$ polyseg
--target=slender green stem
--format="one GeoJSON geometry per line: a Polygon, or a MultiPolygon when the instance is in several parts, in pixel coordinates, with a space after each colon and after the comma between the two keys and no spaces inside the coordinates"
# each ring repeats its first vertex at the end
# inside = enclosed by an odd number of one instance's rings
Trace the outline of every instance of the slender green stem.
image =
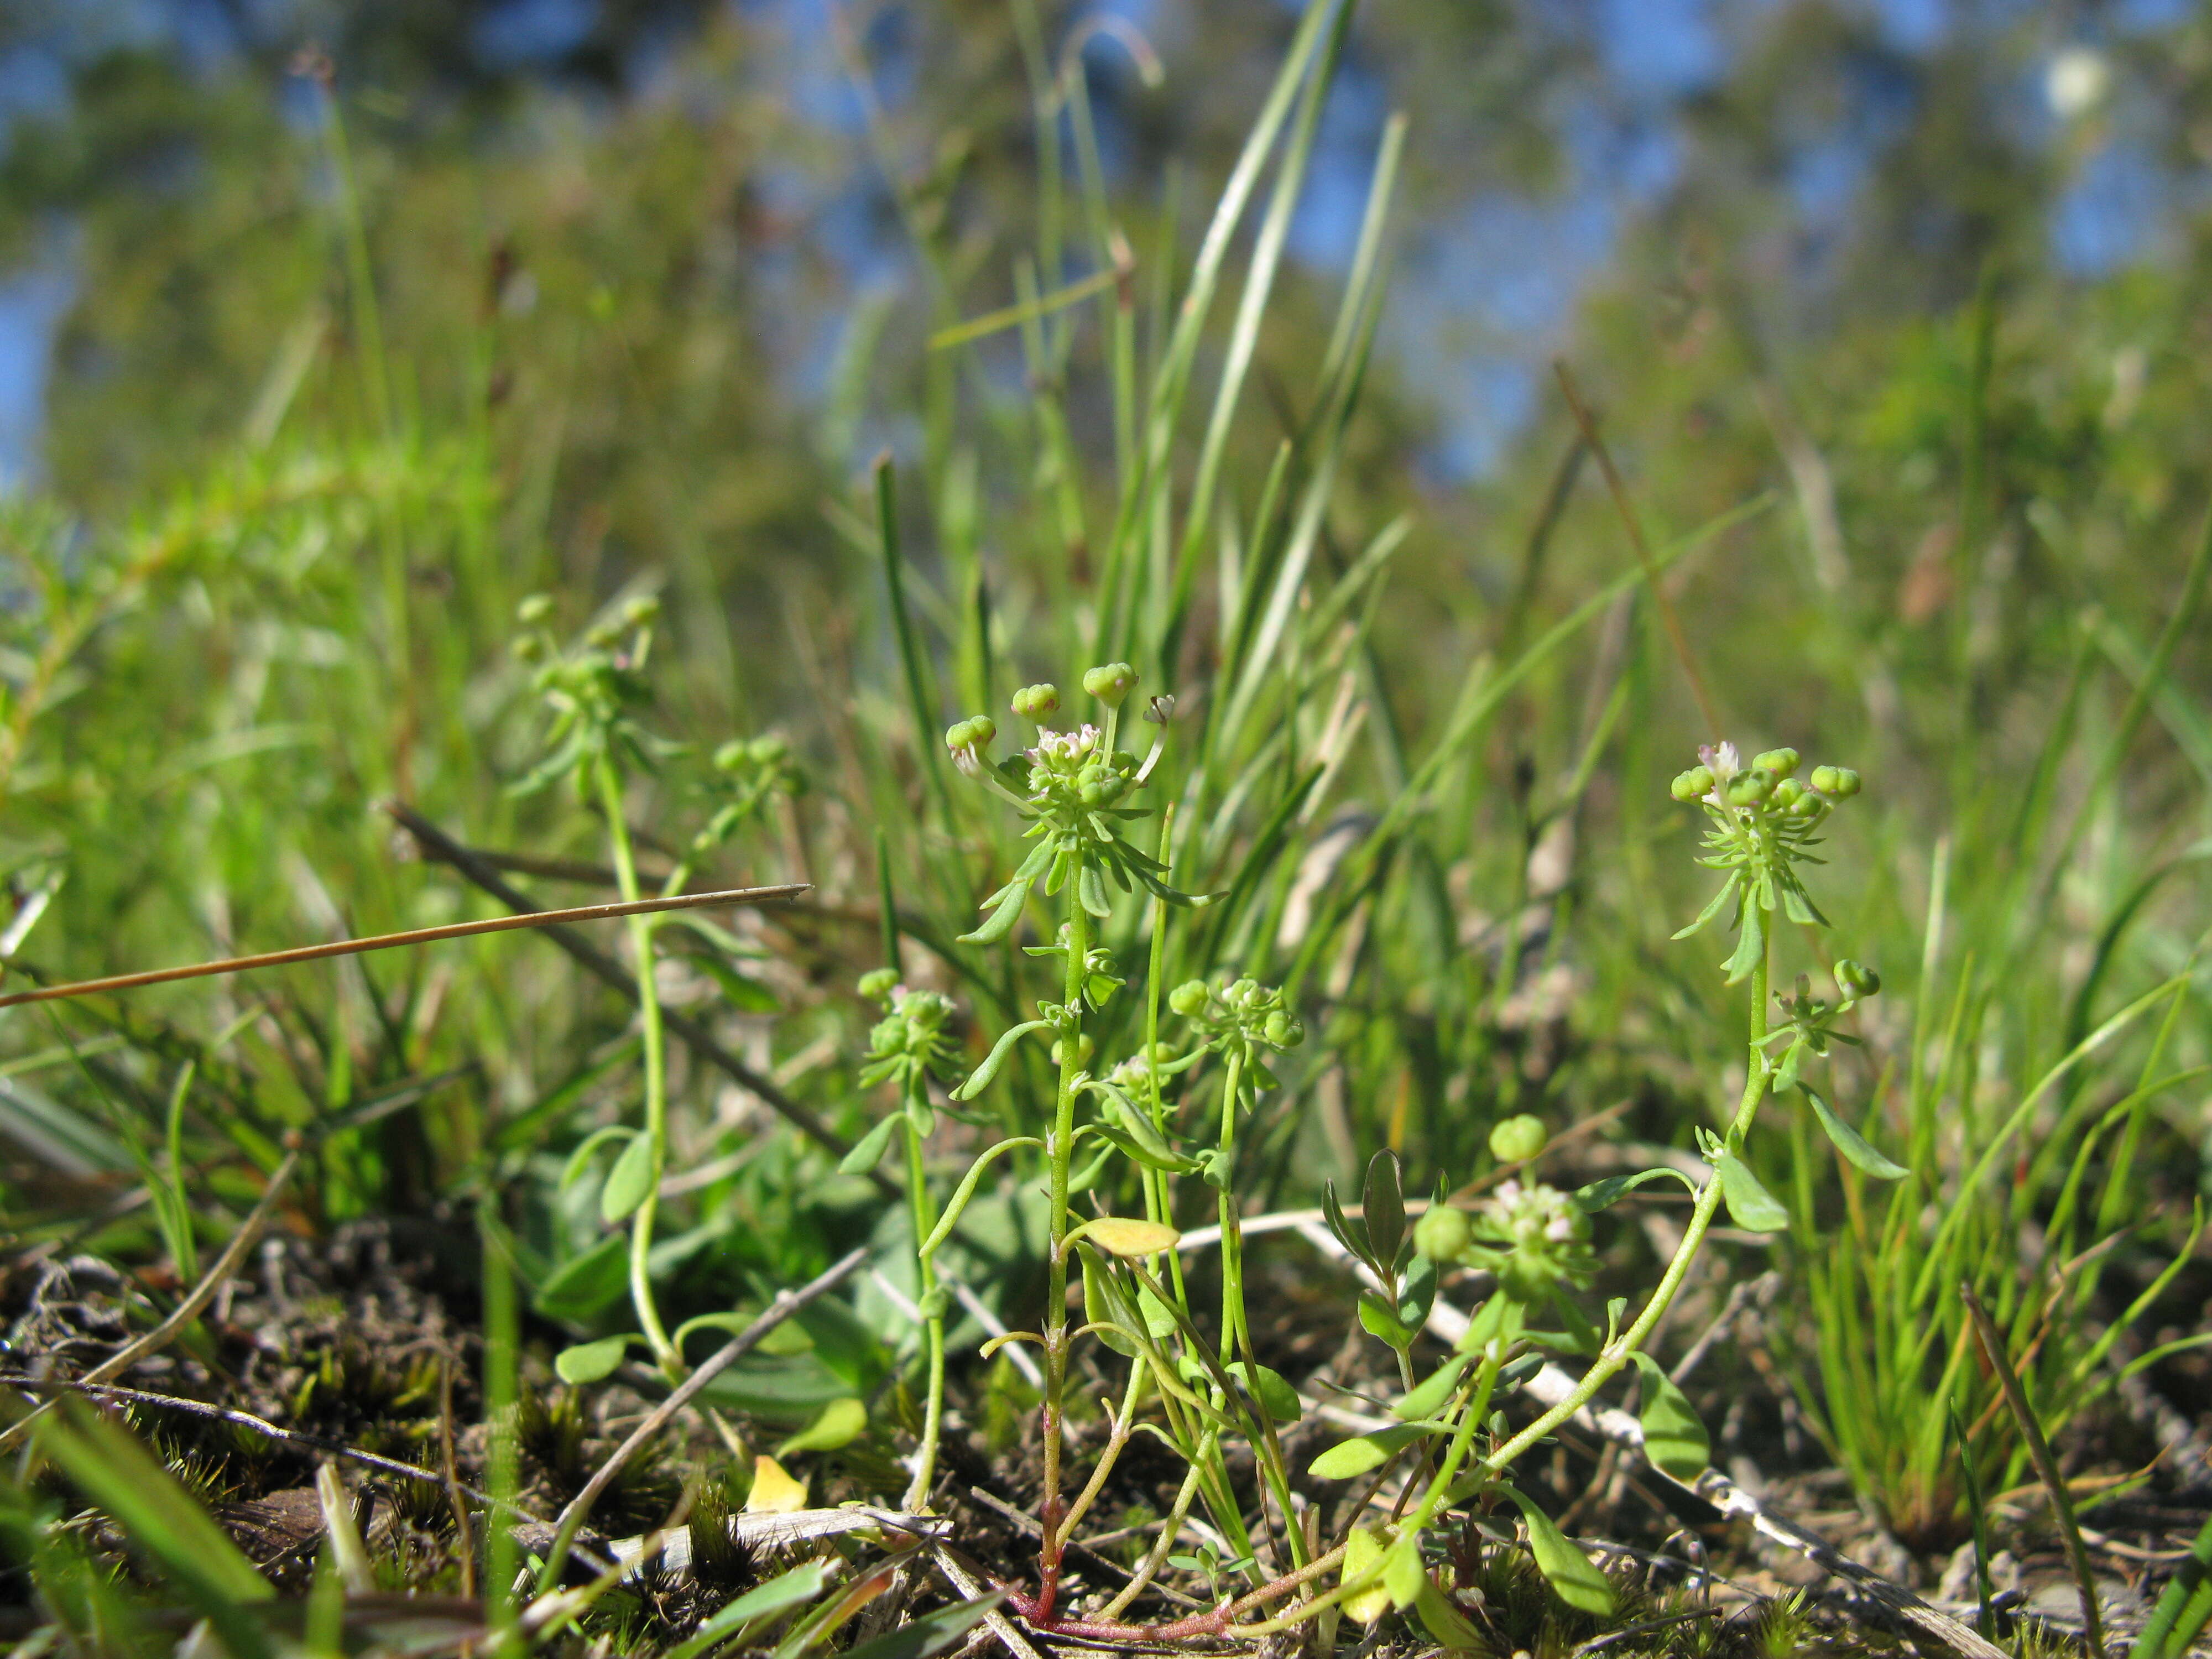
{"type": "MultiPolygon", "coordinates": [[[[1655,1291],[1635,1322],[1604,1350],[1573,1389],[1560,1401],[1492,1451],[1484,1462],[1486,1470],[1501,1471],[1584,1407],[1611,1378],[1623,1369],[1657,1327],[1687,1276],[1723,1200],[1722,1188],[1717,1170],[1700,1191],[1681,1241],[1655,1291]]],[[[1730,1152],[1736,1153],[1767,1087],[1768,1075],[1762,1042],[1766,1034],[1771,935],[1764,935],[1760,957],[1750,976],[1749,1042],[1745,1086],[1726,1138],[1730,1152]]]]}
{"type": "MultiPolygon", "coordinates": [[[[908,1512],[919,1512],[927,1502],[933,1480],[941,1437],[945,1375],[945,1326],[933,1254],[923,1254],[918,1246],[935,1231],[936,1216],[927,1188],[921,1136],[909,1115],[904,1126],[907,1150],[908,1194],[917,1253],[918,1283],[922,1310],[927,1370],[924,1425],[912,1480],[904,1504],[908,1512]]],[[[923,1086],[918,1079],[912,1085],[917,1091],[923,1086]]]]}
{"type": "Polygon", "coordinates": [[[1242,1082],[1243,1052],[1241,1043],[1231,1043],[1228,1051],[1222,1103],[1217,1170],[1222,1277],[1221,1359],[1225,1365],[1233,1360],[1239,1343],[1249,1349],[1242,1267],[1241,1216],[1232,1177],[1238,1097],[1242,1082]]]}
{"type": "Polygon", "coordinates": [[[1038,1520],[1042,1528],[1037,1622],[1049,1624],[1056,1595],[1062,1550],[1061,1455],[1069,1342],[1067,1319],[1069,1204],[1077,1084],[1082,1067],[1081,1036],[1085,969],[1090,946],[1090,916],[1079,900],[1085,862],[1079,850],[1066,874],[1068,908],[1064,1000],[1067,1018],[1060,1036],[1060,1057],[1053,1133],[1049,1144],[1049,1249],[1048,1298],[1044,1325],[1044,1396],[1042,1403],[1042,1493],[1038,1520]]]}
{"type": "MultiPolygon", "coordinates": [[[[650,1147],[651,1175],[643,1200],[632,1216],[629,1273],[632,1301],[643,1333],[660,1368],[673,1377],[684,1369],[680,1354],[668,1338],[653,1300],[650,1273],[650,1258],[659,1185],[666,1158],[666,1075],[665,1040],[654,968],[653,917],[638,915],[629,919],[641,1018],[646,1099],[646,1132],[650,1147]]],[[[639,887],[618,771],[611,760],[602,757],[596,766],[619,890],[626,902],[639,899],[639,887]]]]}

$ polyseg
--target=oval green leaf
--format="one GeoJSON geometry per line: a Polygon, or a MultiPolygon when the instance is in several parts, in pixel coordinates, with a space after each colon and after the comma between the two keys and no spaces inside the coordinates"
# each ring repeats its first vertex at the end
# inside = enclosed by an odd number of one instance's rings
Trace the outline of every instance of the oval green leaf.
{"type": "Polygon", "coordinates": [[[1409,1425],[1368,1432],[1338,1443],[1318,1455],[1309,1466],[1309,1472],[1316,1478],[1328,1480],[1349,1479],[1377,1468],[1400,1450],[1435,1432],[1431,1425],[1409,1425]]]}
{"type": "Polygon", "coordinates": [[[603,1219],[610,1224],[620,1222],[641,1206],[657,1181],[651,1139],[640,1134],[630,1140],[610,1172],[600,1195],[600,1209],[603,1219]]]}
{"type": "Polygon", "coordinates": [[[1790,1224],[1790,1216],[1785,1207],[1765,1189],[1742,1159],[1731,1151],[1723,1150],[1716,1167],[1730,1217],[1739,1227],[1756,1234],[1784,1231],[1790,1224]]]}
{"type": "Polygon", "coordinates": [[[1597,1617],[1608,1617],[1614,1612],[1616,1599],[1612,1583],[1593,1561],[1559,1530],[1549,1516],[1530,1498],[1513,1488],[1501,1486],[1492,1489],[1510,1498],[1522,1510],[1532,1553],[1540,1571],[1559,1598],[1569,1606],[1597,1617]]]}
{"type": "Polygon", "coordinates": [[[555,1370],[562,1381],[575,1386],[602,1381],[614,1371],[624,1357],[630,1337],[626,1334],[620,1334],[565,1348],[555,1358],[555,1370]]]}
{"type": "Polygon", "coordinates": [[[794,1453],[833,1451],[852,1443],[866,1427],[866,1409],[859,1399],[847,1398],[830,1401],[806,1428],[781,1443],[775,1455],[780,1460],[794,1453]]]}
{"type": "Polygon", "coordinates": [[[1677,1481],[1689,1486],[1711,1465],[1710,1439],[1701,1420],[1680,1389],[1648,1354],[1638,1352],[1633,1357],[1643,1374],[1644,1391],[1639,1416],[1644,1431],[1645,1454],[1654,1467],[1677,1481]]]}

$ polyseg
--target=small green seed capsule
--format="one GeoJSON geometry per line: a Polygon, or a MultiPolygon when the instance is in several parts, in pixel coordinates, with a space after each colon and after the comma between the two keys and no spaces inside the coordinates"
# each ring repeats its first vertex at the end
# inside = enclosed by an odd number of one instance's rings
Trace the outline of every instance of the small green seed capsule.
{"type": "Polygon", "coordinates": [[[1762,769],[1755,768],[1733,777],[1728,787],[1727,798],[1729,804],[1740,807],[1747,807],[1761,804],[1769,798],[1777,782],[1773,774],[1762,769]]]}
{"type": "Polygon", "coordinates": [[[1137,683],[1138,677],[1133,668],[1127,663],[1113,663],[1091,668],[1085,673],[1082,683],[1085,691],[1110,708],[1117,708],[1137,683]]]}
{"type": "Polygon", "coordinates": [[[769,766],[779,764],[789,756],[789,743],[780,735],[768,734],[755,738],[747,747],[747,757],[757,765],[769,766]]]}
{"type": "Polygon", "coordinates": [[[1751,763],[1753,768],[1771,771],[1778,779],[1788,777],[1796,770],[1801,760],[1798,751],[1787,746],[1763,752],[1755,757],[1751,763]]]}
{"type": "Polygon", "coordinates": [[[1670,788],[1673,797],[1679,801],[1689,802],[1704,796],[1713,787],[1714,776],[1708,767],[1700,765],[1680,772],[1673,781],[1670,788]]]}
{"type": "Polygon", "coordinates": [[[1833,974],[1838,988],[1847,997],[1863,999],[1877,994],[1881,988],[1881,981],[1877,972],[1854,960],[1843,958],[1835,964],[1833,974]]]}
{"type": "Polygon", "coordinates": [[[542,659],[546,653],[545,643],[540,636],[534,635],[525,635],[517,637],[512,641],[511,651],[516,661],[526,664],[533,664],[542,659]]]}
{"type": "Polygon", "coordinates": [[[623,610],[623,618],[630,626],[644,626],[658,619],[662,609],[658,597],[648,595],[637,595],[626,601],[623,610]]]}
{"type": "Polygon", "coordinates": [[[1471,1241],[1472,1226],[1469,1217],[1463,1212],[1441,1203],[1427,1210],[1415,1224],[1413,1237],[1417,1255],[1437,1263],[1455,1261],[1463,1255],[1471,1241]]]}
{"type": "Polygon", "coordinates": [[[971,718],[967,723],[969,728],[971,744],[977,747],[987,746],[996,738],[997,730],[994,720],[984,714],[971,718]]]}
{"type": "Polygon", "coordinates": [[[1060,706],[1057,687],[1047,682],[1022,688],[1012,696],[1012,707],[1014,713],[1036,720],[1051,714],[1060,706]]]}
{"type": "Polygon", "coordinates": [[[1851,769],[1824,765],[1815,768],[1810,775],[1813,787],[1823,795],[1837,799],[1848,799],[1858,793],[1862,786],[1860,775],[1851,769]]]}
{"type": "Polygon", "coordinates": [[[1779,810],[1786,811],[1794,810],[1806,797],[1808,793],[1804,786],[1795,778],[1784,777],[1776,785],[1771,799],[1771,804],[1779,810]]]}
{"type": "Polygon", "coordinates": [[[617,642],[620,631],[617,624],[611,623],[601,623],[594,625],[586,631],[585,637],[586,644],[595,649],[607,649],[617,642]]]}
{"type": "MultiPolygon", "coordinates": [[[[750,753],[749,745],[742,740],[733,739],[719,745],[713,755],[713,763],[717,769],[726,772],[732,772],[746,763],[750,753]]],[[[951,741],[951,732],[947,732],[947,742],[951,741]]]]}
{"type": "MultiPolygon", "coordinates": [[[[1076,1065],[1081,1066],[1088,1063],[1095,1053],[1095,1042],[1089,1034],[1083,1034],[1078,1042],[1076,1065]]],[[[1063,1063],[1064,1043],[1055,1040],[1051,1048],[1050,1055],[1051,1061],[1055,1066],[1063,1063]]]]}
{"type": "Polygon", "coordinates": [[[550,617],[553,609],[553,601],[550,595],[537,592],[524,599],[517,607],[517,620],[524,625],[535,625],[543,622],[550,617]]]}
{"type": "Polygon", "coordinates": [[[871,971],[862,975],[857,985],[859,994],[871,1000],[880,1000],[888,994],[898,982],[898,970],[884,966],[871,971]]]}
{"type": "Polygon", "coordinates": [[[1297,1047],[1303,1042],[1305,1035],[1302,1023],[1286,1011],[1278,1010],[1269,1015],[1263,1024],[1261,1034],[1265,1042],[1277,1049],[1286,1049],[1297,1047]]]}
{"type": "Polygon", "coordinates": [[[958,751],[969,748],[975,743],[974,721],[963,719],[949,726],[945,734],[945,744],[949,750],[958,751]]]}
{"type": "Polygon", "coordinates": [[[1204,1011],[1208,1000],[1208,989],[1203,980],[1192,980],[1175,988],[1170,994],[1169,1001],[1173,1012],[1186,1018],[1195,1018],[1204,1011]]]}
{"type": "Polygon", "coordinates": [[[1532,1115],[1522,1114],[1506,1118],[1493,1127],[1488,1142],[1492,1154],[1502,1163],[1522,1163],[1535,1158],[1548,1142],[1548,1135],[1541,1121],[1532,1115]]]}

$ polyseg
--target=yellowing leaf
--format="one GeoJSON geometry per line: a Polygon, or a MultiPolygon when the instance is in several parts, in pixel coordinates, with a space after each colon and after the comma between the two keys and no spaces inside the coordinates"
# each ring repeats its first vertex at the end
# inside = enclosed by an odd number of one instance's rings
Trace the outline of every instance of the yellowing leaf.
{"type": "MultiPolygon", "coordinates": [[[[1348,1538],[1340,1581],[1349,1583],[1378,1566],[1387,1552],[1388,1541],[1380,1529],[1369,1526],[1356,1527],[1348,1538]]],[[[1346,1614],[1363,1625],[1372,1625],[1391,1609],[1392,1599],[1389,1587],[1379,1581],[1346,1597],[1341,1605],[1346,1614]]]]}
{"type": "Polygon", "coordinates": [[[1140,1258],[1173,1249],[1180,1242],[1181,1233],[1170,1225],[1136,1218],[1106,1217],[1089,1221],[1077,1230],[1077,1234],[1108,1254],[1124,1258],[1140,1258]]]}
{"type": "Polygon", "coordinates": [[[753,1484],[744,1506],[746,1513],[793,1513],[807,1508],[809,1501],[807,1485],[793,1478],[774,1458],[762,1454],[756,1456],[753,1484]]]}

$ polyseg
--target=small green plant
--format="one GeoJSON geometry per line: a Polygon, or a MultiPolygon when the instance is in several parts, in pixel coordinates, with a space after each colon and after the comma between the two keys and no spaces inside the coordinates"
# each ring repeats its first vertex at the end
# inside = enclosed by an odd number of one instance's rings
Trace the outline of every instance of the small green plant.
{"type": "MultiPolygon", "coordinates": [[[[640,867],[628,818],[628,784],[636,774],[653,772],[689,750],[653,734],[641,718],[653,702],[648,668],[660,606],[652,596],[634,596],[614,617],[593,623],[574,648],[563,649],[550,633],[551,600],[537,594],[520,604],[513,654],[534,668],[533,684],[551,713],[545,755],[512,789],[526,796],[567,780],[581,804],[601,815],[618,892],[626,902],[642,896],[640,867]]],[[[599,1212],[607,1225],[629,1225],[628,1277],[632,1309],[653,1363],[672,1379],[684,1372],[680,1332],[672,1338],[658,1309],[651,1275],[654,1228],[668,1149],[668,1071],[655,943],[661,916],[631,915],[626,923],[635,963],[644,1098],[642,1126],[609,1126],[587,1137],[572,1153],[563,1176],[564,1187],[580,1178],[603,1146],[619,1148],[599,1189],[599,1212]]],[[[777,793],[795,791],[799,781],[783,740],[769,736],[725,744],[715,752],[708,791],[712,812],[659,884],[662,897],[683,892],[702,860],[759,817],[777,793]]],[[[562,1357],[562,1375],[573,1383],[597,1381],[619,1364],[627,1339],[611,1337],[571,1350],[562,1357]]],[[[736,941],[702,918],[686,917],[682,924],[704,934],[717,953],[737,953],[736,941]]]]}

